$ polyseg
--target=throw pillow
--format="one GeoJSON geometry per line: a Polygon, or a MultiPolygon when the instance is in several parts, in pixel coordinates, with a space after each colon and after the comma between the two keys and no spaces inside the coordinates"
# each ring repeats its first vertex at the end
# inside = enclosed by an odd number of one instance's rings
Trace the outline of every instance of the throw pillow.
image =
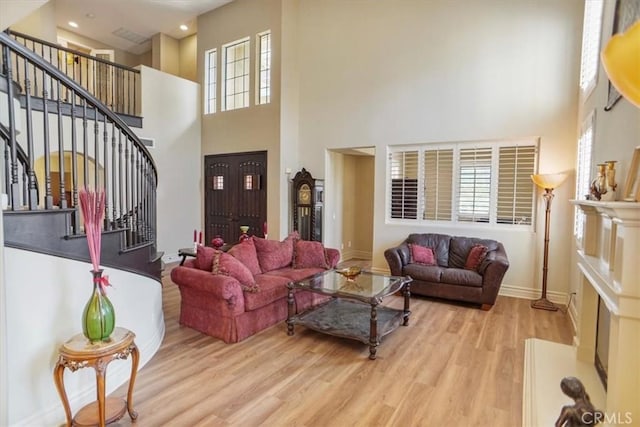
{"type": "Polygon", "coordinates": [[[196,257],[194,265],[198,269],[206,271],[211,271],[213,261],[216,250],[210,247],[198,245],[196,253],[196,257]]]}
{"type": "Polygon", "coordinates": [[[409,244],[411,259],[410,257],[410,262],[424,265],[433,266],[437,265],[434,253],[432,248],[419,245],[415,244],[409,244]]]}
{"type": "Polygon", "coordinates": [[[318,268],[329,269],[329,265],[325,249],[321,242],[300,240],[296,240],[294,249],[293,268],[295,269],[310,268],[318,268]]]}
{"type": "Polygon", "coordinates": [[[256,248],[254,244],[254,240],[251,238],[235,245],[226,252],[231,255],[245,265],[254,276],[262,273],[257,256],[256,248]]]}
{"type": "Polygon", "coordinates": [[[466,260],[464,268],[468,270],[478,271],[479,268],[482,263],[488,252],[488,248],[486,246],[479,244],[475,244],[470,250],[466,260]]]}
{"type": "Polygon", "coordinates": [[[252,292],[258,292],[259,288],[255,281],[253,276],[249,269],[237,259],[227,253],[220,251],[216,251],[213,261],[211,272],[214,274],[221,274],[235,278],[241,285],[243,291],[252,292]]]}
{"type": "Polygon", "coordinates": [[[266,272],[286,267],[291,265],[293,258],[294,237],[290,235],[281,242],[273,240],[269,240],[253,236],[260,268],[262,272],[266,272]]]}

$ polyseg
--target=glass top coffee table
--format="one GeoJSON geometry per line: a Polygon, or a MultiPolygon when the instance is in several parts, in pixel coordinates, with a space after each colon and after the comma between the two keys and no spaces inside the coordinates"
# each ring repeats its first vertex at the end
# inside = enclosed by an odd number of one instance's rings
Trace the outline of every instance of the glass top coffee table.
{"type": "Polygon", "coordinates": [[[374,360],[381,338],[393,331],[401,324],[407,327],[410,313],[410,277],[388,276],[364,271],[351,281],[333,270],[329,270],[297,282],[288,283],[288,308],[287,329],[288,335],[294,335],[294,325],[298,324],[326,334],[357,340],[369,345],[370,353],[369,358],[374,360]],[[327,302],[319,305],[299,314],[295,314],[294,301],[294,292],[298,289],[333,297],[327,302]],[[397,292],[402,292],[404,299],[404,306],[402,310],[380,305],[384,298],[397,292]]]}

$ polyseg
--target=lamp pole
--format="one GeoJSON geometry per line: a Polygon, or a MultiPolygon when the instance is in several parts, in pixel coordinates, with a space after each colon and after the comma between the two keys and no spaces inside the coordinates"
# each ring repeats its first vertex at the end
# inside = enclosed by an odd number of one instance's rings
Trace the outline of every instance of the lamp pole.
{"type": "Polygon", "coordinates": [[[553,188],[545,188],[545,192],[543,195],[545,202],[546,209],[545,210],[545,229],[544,246],[543,265],[542,288],[542,295],[540,299],[536,300],[531,303],[531,308],[542,309],[552,311],[557,311],[559,308],[547,299],[547,283],[548,261],[549,238],[550,224],[550,214],[551,204],[554,197],[553,188]]]}

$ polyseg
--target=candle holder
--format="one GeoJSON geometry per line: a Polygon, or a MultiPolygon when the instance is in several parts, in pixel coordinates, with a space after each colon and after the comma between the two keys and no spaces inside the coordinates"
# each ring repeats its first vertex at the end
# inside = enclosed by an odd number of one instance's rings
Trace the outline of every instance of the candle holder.
{"type": "Polygon", "coordinates": [[[251,227],[244,225],[246,226],[240,226],[241,234],[239,238],[239,242],[242,242],[251,238],[250,237],[248,234],[248,231],[250,228],[251,227]]]}

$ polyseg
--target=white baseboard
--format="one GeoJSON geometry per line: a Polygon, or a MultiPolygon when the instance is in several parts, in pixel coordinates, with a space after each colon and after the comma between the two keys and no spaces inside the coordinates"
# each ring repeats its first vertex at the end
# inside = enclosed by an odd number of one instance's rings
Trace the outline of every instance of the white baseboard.
{"type": "MultiPolygon", "coordinates": [[[[502,284],[499,293],[499,295],[518,298],[534,300],[540,298],[541,292],[539,289],[526,288],[507,284],[502,284]]],[[[551,291],[547,291],[547,298],[552,302],[564,306],[567,304],[568,298],[568,294],[561,292],[551,291]]]]}
{"type": "Polygon", "coordinates": [[[341,261],[346,261],[354,259],[359,259],[368,260],[372,259],[372,252],[357,250],[349,248],[342,251],[341,257],[341,261]]]}

